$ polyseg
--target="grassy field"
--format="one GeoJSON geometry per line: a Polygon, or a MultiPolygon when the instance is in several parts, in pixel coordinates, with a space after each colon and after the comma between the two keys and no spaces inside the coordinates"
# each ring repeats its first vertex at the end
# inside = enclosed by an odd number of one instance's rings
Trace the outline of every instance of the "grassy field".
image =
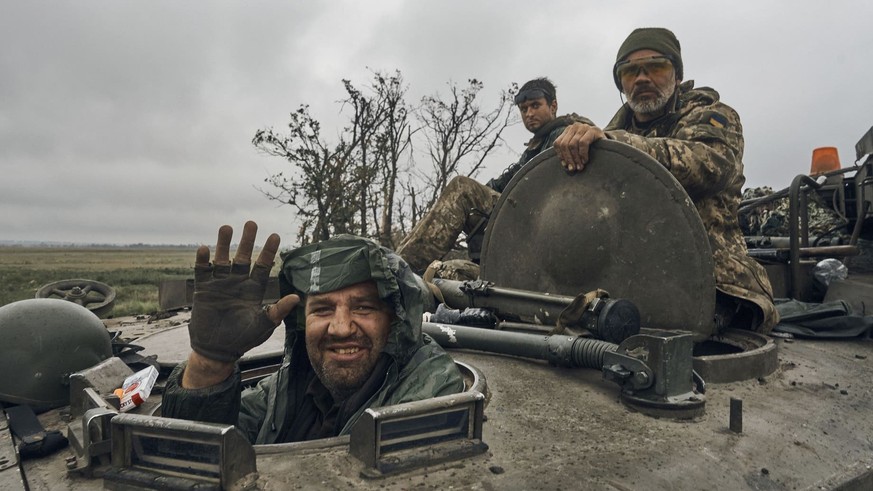
{"type": "Polygon", "coordinates": [[[85,279],[103,282],[114,288],[118,295],[110,317],[153,313],[159,310],[158,297],[158,285],[162,280],[192,278],[195,248],[191,247],[84,248],[74,247],[66,248],[0,247],[0,305],[34,297],[37,290],[47,283],[70,279],[85,279]]]}

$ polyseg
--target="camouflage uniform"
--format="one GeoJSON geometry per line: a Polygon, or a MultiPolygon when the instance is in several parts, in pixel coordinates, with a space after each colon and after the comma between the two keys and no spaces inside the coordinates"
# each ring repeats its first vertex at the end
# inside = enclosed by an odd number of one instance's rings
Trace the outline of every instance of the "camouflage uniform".
{"type": "Polygon", "coordinates": [[[665,166],[684,188],[694,203],[708,235],[714,259],[716,285],[718,292],[717,301],[721,310],[733,308],[733,313],[748,312],[743,327],[766,333],[778,322],[778,314],[773,303],[772,289],[764,268],[748,256],[737,218],[737,213],[744,181],[742,158],[744,144],[739,116],[731,107],[719,102],[719,94],[711,88],[694,89],[692,80],[680,84],[678,99],[674,110],[643,127],[634,121],[632,110],[625,104],[605,128],[607,138],[628,144],[647,153],[665,166]]]}
{"type": "MultiPolygon", "coordinates": [[[[747,236],[763,235],[761,231],[771,214],[775,203],[771,201],[757,206],[752,211],[739,215],[739,220],[742,232],[747,236]]],[[[767,186],[756,188],[749,188],[743,191],[742,196],[743,201],[769,196],[773,193],[773,189],[767,186]]]]}
{"type": "MultiPolygon", "coordinates": [[[[789,198],[785,197],[755,207],[741,219],[741,224],[745,233],[752,236],[785,237],[789,236],[789,198]]],[[[847,220],[834,210],[826,206],[821,197],[816,193],[809,193],[808,198],[808,232],[810,237],[835,237],[839,235],[846,236],[847,220]]],[[[774,193],[771,187],[766,187],[746,189],[743,193],[743,200],[764,197],[774,193]]]]}
{"type": "Polygon", "coordinates": [[[469,234],[479,225],[483,218],[487,218],[510,180],[529,160],[550,147],[567,126],[575,122],[582,122],[593,124],[587,119],[571,113],[557,118],[544,125],[536,132],[518,161],[509,167],[498,177],[483,185],[472,179],[464,176],[457,176],[450,181],[431,209],[417,224],[397,249],[397,253],[406,260],[415,271],[423,272],[432,261],[442,259],[452,248],[461,232],[469,234]]]}

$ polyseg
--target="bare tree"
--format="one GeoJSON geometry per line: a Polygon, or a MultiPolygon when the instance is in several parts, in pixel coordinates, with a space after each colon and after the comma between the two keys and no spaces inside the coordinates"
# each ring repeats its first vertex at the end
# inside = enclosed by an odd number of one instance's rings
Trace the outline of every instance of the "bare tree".
{"type": "Polygon", "coordinates": [[[448,98],[444,100],[439,94],[424,97],[416,117],[421,124],[432,166],[430,173],[424,176],[429,196],[425,208],[430,207],[454,175],[463,174],[473,177],[479,171],[489,153],[500,146],[502,132],[516,121],[516,116],[512,109],[513,89],[502,91],[496,108],[490,111],[483,110],[476,98],[484,86],[478,79],[470,79],[466,87],[461,88],[450,82],[448,98]]]}
{"type": "Polygon", "coordinates": [[[265,179],[275,190],[260,190],[270,199],[293,205],[301,222],[297,239],[303,244],[328,238],[333,234],[350,232],[349,225],[353,223],[354,210],[349,208],[349,202],[343,199],[345,190],[353,184],[353,177],[345,172],[345,158],[348,152],[342,143],[332,148],[322,140],[320,133],[320,123],[310,116],[308,106],[302,104],[291,116],[288,134],[280,134],[271,129],[264,129],[257,131],[251,143],[267,154],[282,157],[290,163],[293,168],[288,172],[280,172],[265,179]]]}
{"type": "Polygon", "coordinates": [[[347,154],[344,159],[348,165],[347,172],[353,176],[355,185],[352,191],[356,194],[347,197],[356,204],[358,216],[358,234],[362,236],[368,236],[368,211],[370,207],[370,197],[373,184],[378,175],[377,160],[372,148],[375,144],[375,136],[385,118],[385,103],[376,96],[368,96],[353,86],[350,80],[343,79],[343,83],[348,97],[342,101],[343,105],[351,107],[352,111],[350,126],[346,127],[342,138],[347,154]]]}
{"type": "Polygon", "coordinates": [[[308,106],[303,105],[291,115],[286,134],[269,129],[259,130],[251,141],[260,151],[286,159],[291,168],[264,179],[270,188],[261,192],[270,199],[293,206],[301,223],[297,239],[302,243],[324,240],[337,233],[350,233],[375,238],[388,247],[394,247],[406,232],[431,205],[450,177],[462,171],[471,176],[478,171],[488,153],[499,146],[502,131],[512,123],[511,90],[502,93],[497,108],[491,111],[481,109],[476,99],[482,88],[482,82],[473,79],[463,90],[451,84],[450,100],[446,102],[437,95],[423,98],[421,108],[410,108],[405,101],[407,88],[399,71],[389,74],[374,72],[370,84],[359,90],[350,80],[342,80],[347,97],[339,101],[348,119],[338,136],[338,141],[334,146],[322,139],[320,123],[310,115],[308,106]],[[432,164],[431,173],[416,174],[413,157],[413,140],[419,130],[423,133],[432,164]],[[413,114],[422,127],[414,127],[413,114]]]}
{"type": "Polygon", "coordinates": [[[377,74],[375,88],[378,99],[383,102],[385,111],[385,122],[379,128],[375,136],[378,164],[381,175],[381,213],[377,221],[379,242],[387,247],[393,248],[396,244],[395,232],[397,228],[394,221],[395,211],[402,218],[402,200],[396,197],[398,182],[401,172],[401,161],[405,156],[411,160],[412,138],[414,132],[409,119],[410,111],[405,102],[406,87],[399,71],[395,71],[394,75],[389,77],[381,76],[377,74]]]}
{"type": "Polygon", "coordinates": [[[362,92],[348,80],[342,81],[348,97],[340,101],[349,118],[348,123],[341,131],[336,146],[330,146],[321,137],[319,123],[309,113],[308,106],[302,106],[292,114],[287,134],[281,134],[271,129],[259,129],[252,141],[257,148],[271,155],[282,157],[291,164],[291,169],[271,176],[264,180],[274,189],[261,190],[268,198],[292,205],[302,223],[297,237],[302,243],[323,240],[336,233],[348,233],[377,238],[392,246],[394,200],[402,155],[410,151],[412,131],[404,98],[406,88],[399,71],[389,77],[375,71],[372,83],[362,92]]]}

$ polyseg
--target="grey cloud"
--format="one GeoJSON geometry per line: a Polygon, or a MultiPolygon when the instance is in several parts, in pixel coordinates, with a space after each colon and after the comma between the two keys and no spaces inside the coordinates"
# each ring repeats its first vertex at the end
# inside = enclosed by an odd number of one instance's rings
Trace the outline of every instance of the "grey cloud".
{"type": "MultiPolygon", "coordinates": [[[[463,1],[419,2],[387,2],[78,2],[58,3],[4,2],[0,15],[0,169],[5,177],[0,182],[0,239],[117,242],[181,243],[211,241],[217,226],[253,218],[291,243],[296,229],[291,209],[267,200],[254,188],[284,163],[257,153],[249,142],[257,128],[284,126],[289,112],[306,102],[323,122],[328,138],[339,120],[342,77],[364,85],[373,70],[401,70],[410,86],[410,102],[472,77],[485,82],[484,100],[490,104],[507,85],[545,74],[557,82],[560,111],[581,113],[604,125],[621,102],[609,74],[617,47],[631,28],[647,25],[670,26],[681,39],[688,77],[719,90],[724,100],[738,110],[745,126],[747,185],[786,186],[795,173],[807,172],[813,147],[837,145],[844,165],[854,160],[853,145],[871,125],[867,25],[873,11],[869,3],[771,2],[576,2],[463,1]]],[[[493,156],[479,178],[488,179],[513,159],[528,133],[518,125],[505,133],[508,146],[493,156]]]]}

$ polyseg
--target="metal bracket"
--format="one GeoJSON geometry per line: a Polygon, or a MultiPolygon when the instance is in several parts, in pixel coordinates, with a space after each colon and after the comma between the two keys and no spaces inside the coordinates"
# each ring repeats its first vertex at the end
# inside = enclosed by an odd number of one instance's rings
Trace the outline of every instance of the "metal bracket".
{"type": "Polygon", "coordinates": [[[489,289],[493,286],[492,282],[479,279],[480,280],[468,281],[464,281],[460,286],[460,291],[471,297],[481,297],[489,295],[489,289]]]}
{"type": "Polygon", "coordinates": [[[250,489],[254,487],[258,478],[255,453],[252,446],[243,434],[233,426],[125,413],[117,416],[111,422],[112,469],[104,475],[104,488],[112,490],[148,489],[250,489]]]}
{"type": "Polygon", "coordinates": [[[644,362],[637,358],[622,353],[614,352],[604,352],[604,358],[603,375],[605,379],[610,380],[622,386],[623,390],[632,392],[642,390],[651,387],[655,378],[653,372],[644,362]]]}
{"type": "Polygon", "coordinates": [[[108,470],[110,463],[111,444],[110,425],[111,420],[119,414],[117,410],[106,402],[93,388],[85,388],[82,392],[84,412],[80,419],[76,419],[69,424],[67,430],[67,437],[76,455],[67,459],[67,466],[68,472],[81,474],[90,477],[99,477],[108,470]]]}
{"type": "Polygon", "coordinates": [[[94,366],[70,375],[70,409],[72,418],[77,419],[90,409],[104,406],[106,402],[99,394],[111,394],[114,389],[120,387],[125,378],[133,374],[133,370],[117,357],[111,357],[94,366]],[[85,392],[88,388],[92,389],[91,393],[85,392]]]}
{"type": "Polygon", "coordinates": [[[618,383],[622,388],[621,399],[628,406],[650,416],[684,419],[696,418],[705,412],[705,396],[694,392],[694,375],[692,367],[693,338],[690,333],[665,332],[634,335],[621,343],[615,352],[604,353],[603,375],[605,379],[618,383]]]}
{"type": "Polygon", "coordinates": [[[486,384],[484,377],[470,365],[457,363],[466,374],[468,390],[461,393],[384,407],[366,409],[351,431],[349,453],[363,463],[362,477],[377,478],[427,466],[436,465],[465,458],[485,452],[489,446],[482,441],[486,384]]]}

